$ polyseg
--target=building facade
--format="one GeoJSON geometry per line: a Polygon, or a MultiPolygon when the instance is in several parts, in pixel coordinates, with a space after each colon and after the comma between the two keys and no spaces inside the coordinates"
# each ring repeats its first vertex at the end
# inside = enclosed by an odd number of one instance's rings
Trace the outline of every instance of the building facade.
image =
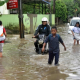
{"type": "Polygon", "coordinates": [[[0,6],[0,13],[3,14],[9,14],[9,10],[7,8],[7,4],[6,3],[2,6],[0,6]]]}

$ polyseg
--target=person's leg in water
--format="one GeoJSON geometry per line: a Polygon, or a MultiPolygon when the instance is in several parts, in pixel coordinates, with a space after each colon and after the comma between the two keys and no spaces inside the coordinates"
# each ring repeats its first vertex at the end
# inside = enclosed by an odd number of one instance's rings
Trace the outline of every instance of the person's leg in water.
{"type": "Polygon", "coordinates": [[[79,45],[79,40],[77,40],[77,45],[79,45]]]}
{"type": "Polygon", "coordinates": [[[49,51],[49,55],[48,64],[50,64],[51,65],[53,61],[54,55],[54,54],[49,51]]]}
{"type": "Polygon", "coordinates": [[[39,51],[38,46],[38,41],[37,39],[34,43],[36,50],[37,53],[39,51]]]}
{"type": "Polygon", "coordinates": [[[2,57],[3,45],[3,43],[0,43],[0,57],[2,57]]]}
{"type": "Polygon", "coordinates": [[[74,39],[74,46],[76,42],[76,39],[74,39]]]}
{"type": "Polygon", "coordinates": [[[0,57],[2,57],[2,52],[0,52],[0,57]]]}
{"type": "Polygon", "coordinates": [[[55,65],[58,66],[59,65],[58,61],[59,63],[59,53],[56,53],[55,56],[55,65]]]}

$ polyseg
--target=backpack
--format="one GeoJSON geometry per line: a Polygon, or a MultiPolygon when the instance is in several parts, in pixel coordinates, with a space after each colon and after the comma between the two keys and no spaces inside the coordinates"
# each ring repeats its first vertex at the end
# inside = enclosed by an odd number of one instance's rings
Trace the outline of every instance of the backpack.
{"type": "Polygon", "coordinates": [[[4,41],[5,40],[5,36],[3,32],[3,26],[0,26],[0,41],[4,41]]]}
{"type": "Polygon", "coordinates": [[[4,36],[3,35],[3,26],[0,26],[0,37],[4,36]]]}
{"type": "MultiPolygon", "coordinates": [[[[58,42],[60,38],[60,35],[59,34],[55,34],[58,36],[58,42]]],[[[53,34],[50,34],[49,37],[49,43],[52,35],[53,34]]]]}

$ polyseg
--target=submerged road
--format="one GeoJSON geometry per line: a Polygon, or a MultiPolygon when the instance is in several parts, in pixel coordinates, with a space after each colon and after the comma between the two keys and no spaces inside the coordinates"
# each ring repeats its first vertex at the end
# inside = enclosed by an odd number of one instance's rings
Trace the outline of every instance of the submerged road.
{"type": "Polygon", "coordinates": [[[34,44],[33,44],[35,40],[36,39],[32,39],[33,34],[25,35],[25,39],[21,39],[20,40],[19,35],[8,35],[7,39],[5,40],[8,41],[4,44],[3,53],[3,58],[0,58],[0,80],[80,80],[80,45],[75,45],[74,47],[73,42],[73,40],[72,35],[67,33],[68,28],[66,27],[58,27],[58,32],[61,36],[67,48],[67,51],[64,51],[64,49],[62,45],[60,43],[60,57],[59,62],[60,66],[55,67],[54,65],[54,61],[53,64],[51,66],[47,64],[48,58],[48,54],[43,55],[39,54],[38,56],[34,50],[34,44]]]}

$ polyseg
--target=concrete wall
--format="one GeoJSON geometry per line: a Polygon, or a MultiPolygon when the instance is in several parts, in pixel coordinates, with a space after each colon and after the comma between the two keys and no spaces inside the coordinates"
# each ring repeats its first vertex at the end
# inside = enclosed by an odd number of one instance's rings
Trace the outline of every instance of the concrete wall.
{"type": "MultiPolygon", "coordinates": [[[[27,27],[28,32],[32,32],[30,33],[34,32],[34,31],[37,27],[40,23],[41,25],[41,21],[43,17],[47,17],[49,21],[49,14],[44,14],[46,15],[40,14],[23,14],[24,16],[23,20],[25,27],[26,29],[27,27]]],[[[19,25],[19,21],[18,14],[8,14],[6,15],[7,14],[0,16],[0,19],[3,23],[4,27],[10,24],[17,25],[19,25]]],[[[55,16],[56,15],[52,14],[52,19],[51,17],[52,21],[52,25],[56,24],[55,23],[55,16]]]]}

